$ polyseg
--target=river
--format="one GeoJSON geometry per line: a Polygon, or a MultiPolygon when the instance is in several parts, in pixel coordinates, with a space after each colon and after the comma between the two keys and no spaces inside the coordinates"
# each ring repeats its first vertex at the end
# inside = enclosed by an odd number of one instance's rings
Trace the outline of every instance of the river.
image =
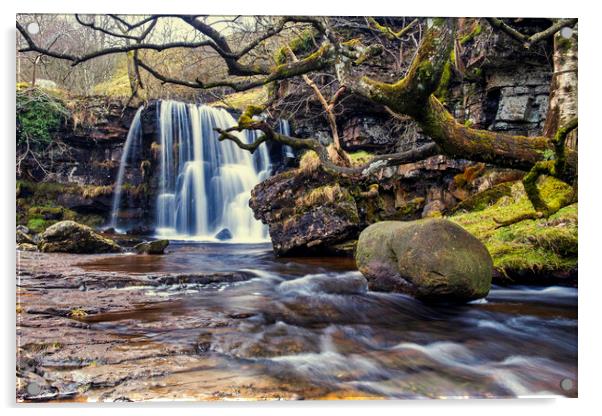
{"type": "MultiPolygon", "coordinates": [[[[354,268],[353,259],[315,258],[274,258],[269,244],[234,244],[172,243],[165,256],[113,255],[79,256],[35,253],[23,257],[20,296],[25,321],[34,316],[43,335],[28,333],[29,324],[17,325],[25,339],[20,345],[23,356],[34,357],[48,388],[42,389],[47,399],[78,400],[224,399],[405,398],[445,398],[577,395],[577,289],[565,287],[493,287],[488,297],[463,306],[428,306],[404,295],[366,291],[364,278],[354,268]],[[40,351],[30,346],[32,338],[44,339],[44,330],[54,326],[68,328],[61,348],[40,351]],[[150,286],[141,283],[111,284],[96,288],[91,282],[128,276],[134,278],[167,273],[181,277],[150,286]],[[51,280],[41,262],[58,265],[50,268],[65,282],[74,282],[72,291],[63,286],[52,307],[47,305],[49,288],[42,283],[51,280]],[[246,278],[205,281],[191,279],[189,275],[201,273],[243,272],[246,278]],[[99,304],[80,315],[63,312],[83,303],[99,304]],[[98,348],[103,342],[89,341],[91,333],[104,339],[111,349],[98,348]],[[85,325],[80,329],[72,329],[74,320],[85,325]],[[129,376],[115,377],[121,371],[129,376]]],[[[45,346],[56,335],[49,329],[45,346]]]]}

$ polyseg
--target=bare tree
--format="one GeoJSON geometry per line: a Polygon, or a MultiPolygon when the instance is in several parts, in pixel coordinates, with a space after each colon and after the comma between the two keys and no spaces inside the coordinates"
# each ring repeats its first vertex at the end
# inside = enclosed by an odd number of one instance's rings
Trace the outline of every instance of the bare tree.
{"type": "MultiPolygon", "coordinates": [[[[238,125],[220,133],[220,140],[233,140],[239,147],[254,152],[264,141],[275,141],[292,146],[316,151],[325,169],[339,175],[367,176],[384,167],[402,164],[439,154],[529,171],[525,178],[525,188],[539,215],[550,215],[552,211],[540,198],[533,183],[542,174],[552,175],[564,181],[577,184],[577,152],[565,145],[567,135],[577,127],[576,113],[559,109],[550,112],[558,115],[555,123],[550,122],[545,135],[534,137],[517,136],[471,128],[457,121],[434,95],[453,50],[457,46],[456,19],[415,19],[402,28],[393,28],[372,18],[367,19],[367,26],[377,40],[394,39],[408,34],[412,29],[420,31],[420,40],[405,74],[392,82],[382,81],[378,75],[366,75],[361,69],[383,52],[383,42],[347,38],[349,32],[334,24],[332,18],[289,16],[272,19],[265,29],[253,35],[233,36],[229,27],[248,23],[233,17],[226,22],[214,21],[206,16],[182,15],[153,15],[140,18],[134,22],[115,15],[108,15],[126,28],[120,33],[111,32],[106,35],[122,41],[118,44],[81,54],[59,50],[36,43],[18,21],[17,26],[27,45],[20,52],[38,54],[68,61],[75,66],[100,57],[118,53],[134,53],[134,65],[162,82],[197,89],[225,88],[234,91],[244,91],[260,86],[303,77],[321,102],[330,121],[329,105],[322,93],[311,85],[311,74],[329,71],[336,76],[336,91],[358,95],[394,114],[412,117],[434,143],[406,152],[379,156],[360,168],[346,166],[343,158],[336,160],[318,139],[288,137],[276,132],[268,123],[253,117],[265,110],[265,106],[249,106],[238,121],[238,125]],[[147,51],[162,52],[177,49],[208,49],[225,69],[209,79],[166,74],[146,60],[147,51]],[[318,35],[315,47],[300,57],[289,53],[286,62],[274,64],[262,51],[264,44],[293,28],[312,28],[318,35]],[[153,41],[153,28],[163,19],[175,20],[199,36],[193,40],[153,41]],[[264,133],[252,144],[242,143],[233,132],[246,129],[260,130],[264,133]]],[[[526,36],[501,19],[486,19],[495,30],[501,31],[527,48],[539,41],[552,37],[565,28],[576,28],[577,19],[558,19],[542,32],[526,36]]],[[[555,64],[559,66],[568,55],[576,52],[576,38],[570,38],[575,47],[557,41],[555,64]]],[[[567,82],[572,84],[576,79],[558,78],[551,93],[551,106],[562,107],[567,100],[558,99],[558,86],[567,82]]],[[[335,140],[337,132],[331,129],[335,140]]]]}

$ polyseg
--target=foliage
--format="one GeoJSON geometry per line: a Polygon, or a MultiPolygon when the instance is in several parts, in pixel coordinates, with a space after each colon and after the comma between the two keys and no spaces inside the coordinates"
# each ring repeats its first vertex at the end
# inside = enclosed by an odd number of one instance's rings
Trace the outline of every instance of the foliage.
{"type": "Polygon", "coordinates": [[[70,114],[65,107],[63,101],[43,90],[39,88],[23,88],[22,85],[17,87],[16,98],[17,138],[17,143],[20,144],[27,142],[31,144],[37,144],[43,147],[52,142],[52,134],[70,114]]]}
{"type": "Polygon", "coordinates": [[[84,309],[80,308],[74,308],[69,312],[69,316],[73,318],[84,318],[89,315],[88,314],[84,309]]]}

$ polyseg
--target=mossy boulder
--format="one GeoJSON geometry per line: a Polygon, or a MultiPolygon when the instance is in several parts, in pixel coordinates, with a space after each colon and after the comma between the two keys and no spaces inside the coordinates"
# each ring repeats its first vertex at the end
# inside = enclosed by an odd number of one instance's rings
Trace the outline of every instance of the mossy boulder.
{"type": "Polygon", "coordinates": [[[112,240],[104,237],[93,231],[90,227],[68,220],[59,222],[47,228],[41,236],[41,240],[38,245],[39,251],[46,252],[88,253],[103,253],[120,252],[122,248],[112,240]]]}
{"type": "Polygon", "coordinates": [[[138,244],[134,246],[134,250],[139,254],[143,254],[158,255],[164,254],[164,250],[166,249],[169,244],[169,240],[163,239],[161,240],[156,240],[147,242],[143,242],[138,244]]]}
{"type": "Polygon", "coordinates": [[[465,302],[485,297],[490,289],[493,271],[492,259],[484,245],[475,237],[458,225],[444,219],[425,219],[411,222],[384,221],[367,227],[360,235],[357,246],[356,259],[357,267],[367,279],[370,290],[406,293],[426,302],[465,302]]]}
{"type": "Polygon", "coordinates": [[[31,236],[30,236],[21,229],[17,228],[16,233],[16,243],[21,244],[34,244],[34,242],[31,236]]]}

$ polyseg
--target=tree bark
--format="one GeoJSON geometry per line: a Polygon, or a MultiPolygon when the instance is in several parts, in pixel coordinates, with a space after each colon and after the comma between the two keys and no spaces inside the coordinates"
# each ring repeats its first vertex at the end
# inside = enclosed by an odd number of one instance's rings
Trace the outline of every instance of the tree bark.
{"type": "MultiPolygon", "coordinates": [[[[556,33],[554,37],[554,49],[553,60],[554,70],[550,90],[549,102],[546,120],[543,132],[544,136],[552,138],[560,127],[565,125],[572,119],[577,117],[578,109],[578,34],[577,25],[573,30],[572,35],[568,38],[564,38],[561,32],[556,33]]],[[[577,130],[573,130],[568,136],[566,142],[567,147],[574,150],[577,148],[577,130]]]]}

